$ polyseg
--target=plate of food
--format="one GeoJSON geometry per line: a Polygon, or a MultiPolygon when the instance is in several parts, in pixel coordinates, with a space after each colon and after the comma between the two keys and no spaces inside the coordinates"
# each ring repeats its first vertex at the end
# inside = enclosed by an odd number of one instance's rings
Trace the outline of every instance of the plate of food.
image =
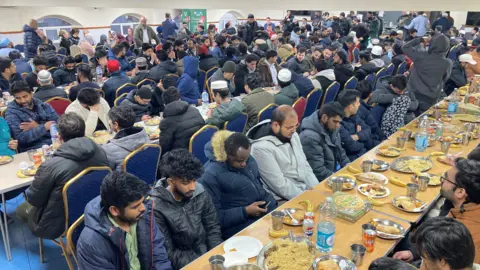
{"type": "Polygon", "coordinates": [[[248,236],[235,236],[225,241],[223,248],[226,253],[231,252],[239,252],[248,257],[248,258],[252,258],[258,255],[261,250],[262,250],[263,246],[262,242],[255,238],[248,236]]]}
{"type": "Polygon", "coordinates": [[[21,170],[22,174],[26,176],[35,176],[36,172],[37,172],[37,168],[36,168],[32,165],[27,168],[28,169],[21,170]]]}
{"type": "Polygon", "coordinates": [[[267,244],[259,253],[257,257],[256,264],[264,269],[309,269],[314,261],[315,260],[316,250],[313,244],[304,237],[294,237],[293,241],[288,238],[278,238],[267,244]]]}
{"type": "Polygon", "coordinates": [[[248,258],[243,254],[239,252],[228,252],[222,255],[223,256],[225,260],[224,263],[224,267],[228,267],[227,268],[231,266],[238,265],[247,264],[248,262],[248,258]]]}
{"type": "Polygon", "coordinates": [[[427,204],[423,201],[409,197],[405,196],[399,196],[392,199],[392,205],[398,209],[406,212],[415,213],[420,213],[427,209],[427,204]]]}
{"type": "Polygon", "coordinates": [[[332,181],[336,179],[340,179],[343,183],[343,187],[342,190],[351,190],[355,188],[357,184],[355,180],[349,177],[339,176],[338,177],[334,176],[335,177],[330,177],[327,181],[327,185],[330,187],[332,187],[332,181]]]}
{"type": "Polygon", "coordinates": [[[442,116],[440,119],[440,121],[445,122],[443,123],[447,122],[451,122],[452,121],[452,117],[446,116],[442,116]]]}
{"type": "Polygon", "coordinates": [[[8,163],[12,162],[14,158],[11,156],[0,156],[0,165],[8,164],[8,163]]]}
{"type": "Polygon", "coordinates": [[[158,117],[154,117],[150,119],[144,121],[145,125],[150,126],[158,126],[160,123],[160,118],[158,117]]]}
{"type": "Polygon", "coordinates": [[[388,182],[388,178],[382,174],[374,172],[370,172],[366,173],[361,173],[356,175],[357,180],[365,182],[374,183],[382,185],[386,185],[388,182]]]}
{"type": "Polygon", "coordinates": [[[109,132],[106,130],[98,130],[100,131],[96,131],[93,133],[93,137],[95,137],[95,138],[109,135],[109,132]]]}
{"type": "Polygon", "coordinates": [[[302,226],[303,224],[304,217],[305,213],[305,210],[297,208],[287,208],[280,210],[280,211],[284,213],[283,223],[288,225],[295,226],[302,226]],[[297,221],[292,220],[292,218],[287,214],[287,210],[290,215],[297,221]]]}
{"type": "Polygon", "coordinates": [[[390,146],[380,146],[376,151],[376,153],[382,156],[387,157],[396,157],[400,156],[400,149],[390,146]]]}
{"type": "Polygon", "coordinates": [[[391,163],[391,168],[396,171],[404,173],[419,173],[424,172],[430,170],[433,166],[433,162],[429,159],[425,157],[417,156],[411,156],[409,157],[404,157],[396,159],[391,163]]]}
{"type": "Polygon", "coordinates": [[[320,257],[316,258],[313,264],[313,269],[316,270],[340,270],[344,269],[355,270],[357,269],[354,263],[346,258],[342,256],[336,255],[325,255],[320,257]]]}
{"type": "Polygon", "coordinates": [[[391,220],[381,219],[375,218],[370,221],[370,225],[371,224],[376,227],[377,236],[383,239],[392,240],[403,238],[406,232],[405,231],[404,227],[402,226],[398,223],[391,220]]]}
{"type": "Polygon", "coordinates": [[[467,114],[457,114],[453,116],[455,120],[456,119],[459,120],[463,122],[469,122],[476,123],[480,123],[480,118],[478,116],[467,114]]]}
{"type": "MultiPolygon", "coordinates": [[[[437,186],[441,185],[441,177],[438,175],[433,174],[429,173],[422,173],[418,176],[424,176],[429,177],[429,181],[428,185],[431,186],[437,186]]],[[[417,183],[418,182],[417,175],[413,175],[412,178],[413,182],[417,183]]]]}
{"type": "Polygon", "coordinates": [[[388,170],[390,166],[387,162],[380,160],[375,159],[371,161],[373,161],[372,170],[378,172],[383,172],[388,170]]]}
{"type": "Polygon", "coordinates": [[[368,197],[374,198],[374,199],[387,197],[390,193],[390,191],[387,187],[381,186],[377,184],[362,184],[357,187],[358,191],[362,194],[368,197]]]}

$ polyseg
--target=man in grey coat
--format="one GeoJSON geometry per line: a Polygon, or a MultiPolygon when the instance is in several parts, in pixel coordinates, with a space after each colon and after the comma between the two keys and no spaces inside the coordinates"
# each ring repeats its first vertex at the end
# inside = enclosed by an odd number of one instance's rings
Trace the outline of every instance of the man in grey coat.
{"type": "Polygon", "coordinates": [[[122,164],[125,158],[132,152],[137,149],[142,145],[149,142],[149,138],[144,128],[134,126],[135,120],[135,113],[131,107],[125,106],[118,106],[111,109],[108,114],[111,121],[111,130],[117,133],[114,138],[108,141],[103,147],[108,159],[109,167],[117,171],[122,171],[122,164]]]}
{"type": "Polygon", "coordinates": [[[160,44],[160,40],[153,29],[149,26],[147,24],[147,20],[143,15],[140,19],[140,24],[135,28],[134,33],[135,47],[141,49],[143,43],[152,44],[150,40],[154,39],[157,45],[160,44]]]}
{"type": "Polygon", "coordinates": [[[442,34],[432,37],[428,51],[420,51],[418,48],[423,39],[421,38],[417,38],[408,42],[402,46],[402,50],[414,63],[414,65],[408,80],[407,89],[415,94],[419,104],[418,109],[416,114],[418,115],[424,112],[437,102],[441,95],[443,86],[450,76],[453,65],[452,61],[445,57],[447,54],[450,47],[450,42],[448,38],[442,34]]]}
{"type": "Polygon", "coordinates": [[[252,149],[251,154],[257,162],[259,170],[263,183],[266,187],[273,195],[276,200],[290,200],[304,191],[312,188],[319,183],[309,164],[303,151],[299,136],[296,132],[298,125],[298,117],[293,108],[287,105],[281,105],[273,112],[271,120],[266,120],[261,122],[248,131],[247,136],[252,142],[252,149]]]}
{"type": "Polygon", "coordinates": [[[310,116],[306,118],[302,121],[300,137],[305,155],[315,175],[320,182],[328,177],[350,162],[342,146],[339,131],[342,119],[344,115],[343,109],[335,103],[331,103],[323,106],[321,110],[318,110],[310,116]]]}
{"type": "Polygon", "coordinates": [[[212,75],[211,80],[212,83],[216,81],[226,81],[228,85],[229,92],[230,92],[232,96],[235,90],[235,86],[234,83],[232,79],[234,74],[236,71],[236,64],[232,61],[226,61],[222,68],[220,68],[212,75]]]}

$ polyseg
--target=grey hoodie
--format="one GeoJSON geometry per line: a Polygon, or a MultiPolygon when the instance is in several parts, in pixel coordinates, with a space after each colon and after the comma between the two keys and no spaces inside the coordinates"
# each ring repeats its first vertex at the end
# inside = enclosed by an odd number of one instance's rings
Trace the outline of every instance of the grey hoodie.
{"type": "Polygon", "coordinates": [[[126,156],[138,148],[142,145],[149,142],[149,138],[146,132],[143,128],[137,127],[132,127],[121,130],[113,139],[109,140],[107,144],[103,145],[103,148],[108,157],[109,167],[117,171],[122,171],[122,164],[126,156]]]}
{"type": "Polygon", "coordinates": [[[369,62],[375,65],[375,67],[379,68],[383,68],[385,65],[384,61],[380,58],[375,58],[377,59],[373,59],[370,61],[369,62]]]}
{"type": "Polygon", "coordinates": [[[419,103],[418,113],[421,113],[427,110],[437,102],[441,94],[443,86],[450,76],[453,64],[450,59],[445,58],[450,47],[450,42],[446,36],[442,35],[437,35],[432,39],[430,47],[427,52],[421,51],[416,47],[420,44],[422,38],[417,38],[408,42],[401,47],[405,55],[409,57],[414,63],[407,86],[407,90],[412,91],[415,95],[419,103]]]}

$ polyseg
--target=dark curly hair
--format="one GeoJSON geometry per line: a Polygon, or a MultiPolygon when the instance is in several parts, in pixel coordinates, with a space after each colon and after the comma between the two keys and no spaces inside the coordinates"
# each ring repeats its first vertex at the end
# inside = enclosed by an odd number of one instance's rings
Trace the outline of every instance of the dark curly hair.
{"type": "Polygon", "coordinates": [[[457,173],[455,177],[455,181],[457,185],[457,187],[465,189],[467,196],[467,202],[477,203],[476,204],[480,203],[480,162],[463,158],[457,158],[455,161],[455,166],[457,169],[457,173]]]}
{"type": "Polygon", "coordinates": [[[144,181],[129,173],[115,171],[108,174],[104,179],[101,186],[100,193],[102,204],[104,211],[108,213],[109,206],[115,206],[123,213],[124,209],[130,204],[137,201],[147,194],[149,187],[144,181]]]}
{"type": "Polygon", "coordinates": [[[185,149],[175,149],[165,154],[162,158],[160,168],[163,176],[167,178],[171,177],[175,177],[184,180],[195,180],[202,176],[203,172],[203,164],[189,152],[185,149]]]}
{"type": "Polygon", "coordinates": [[[239,148],[241,147],[245,149],[249,149],[251,144],[248,138],[245,134],[236,132],[238,133],[234,133],[228,137],[225,141],[224,146],[227,155],[231,156],[235,156],[239,148]]]}

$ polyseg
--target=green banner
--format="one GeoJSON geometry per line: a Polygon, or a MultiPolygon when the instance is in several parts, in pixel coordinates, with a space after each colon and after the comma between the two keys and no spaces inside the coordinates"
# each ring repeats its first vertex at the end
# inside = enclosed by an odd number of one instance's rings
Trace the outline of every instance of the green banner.
{"type": "Polygon", "coordinates": [[[182,9],[182,22],[187,22],[188,27],[190,31],[195,32],[196,32],[196,26],[199,24],[203,24],[205,28],[206,31],[207,27],[207,13],[206,9],[182,9]]]}

